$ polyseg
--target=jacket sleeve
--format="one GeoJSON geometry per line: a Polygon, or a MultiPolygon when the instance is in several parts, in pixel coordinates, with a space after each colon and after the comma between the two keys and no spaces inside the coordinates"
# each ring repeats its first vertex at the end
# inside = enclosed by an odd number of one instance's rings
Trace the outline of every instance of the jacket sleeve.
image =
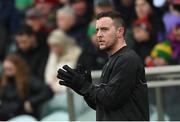
{"type": "Polygon", "coordinates": [[[118,61],[114,67],[115,67],[112,72],[112,78],[107,84],[91,85],[91,86],[87,91],[86,97],[87,95],[90,102],[91,101],[95,101],[97,102],[93,104],[97,104],[107,109],[115,109],[121,107],[127,100],[131,94],[133,90],[134,86],[135,88],[137,65],[139,64],[135,63],[138,61],[131,56],[125,56],[125,55],[118,59],[118,61]]]}
{"type": "Polygon", "coordinates": [[[30,91],[29,90],[30,94],[30,97],[29,95],[28,102],[29,100],[33,107],[36,107],[40,105],[46,101],[53,97],[53,93],[49,86],[47,86],[44,82],[37,80],[33,81],[33,82],[31,81],[29,85],[30,89],[29,87],[30,91]]]}
{"type": "Polygon", "coordinates": [[[91,97],[86,97],[86,95],[84,98],[89,107],[90,107],[95,110],[96,110],[96,101],[90,98],[91,97]]]}

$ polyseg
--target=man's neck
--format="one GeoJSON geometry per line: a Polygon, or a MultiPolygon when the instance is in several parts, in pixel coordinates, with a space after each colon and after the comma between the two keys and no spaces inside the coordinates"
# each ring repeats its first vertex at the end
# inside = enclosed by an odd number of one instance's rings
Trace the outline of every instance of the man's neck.
{"type": "Polygon", "coordinates": [[[115,45],[115,47],[111,50],[108,52],[107,51],[108,55],[109,56],[110,56],[114,54],[119,50],[124,47],[127,46],[126,42],[125,41],[121,44],[119,44],[119,43],[115,45]]]}

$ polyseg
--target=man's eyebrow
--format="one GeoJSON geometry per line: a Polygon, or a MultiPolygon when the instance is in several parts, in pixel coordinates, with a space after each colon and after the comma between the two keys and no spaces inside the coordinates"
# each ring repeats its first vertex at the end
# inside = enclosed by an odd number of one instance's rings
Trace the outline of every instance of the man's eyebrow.
{"type": "Polygon", "coordinates": [[[103,29],[108,29],[110,27],[100,27],[98,28],[97,26],[96,30],[103,29]]]}

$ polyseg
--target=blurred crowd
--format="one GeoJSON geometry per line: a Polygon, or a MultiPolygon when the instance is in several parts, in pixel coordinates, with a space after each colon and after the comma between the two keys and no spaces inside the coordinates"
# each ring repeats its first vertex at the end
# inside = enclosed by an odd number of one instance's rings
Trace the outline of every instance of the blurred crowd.
{"type": "Polygon", "coordinates": [[[98,13],[115,10],[121,13],[126,23],[126,33],[125,35],[126,41],[129,47],[135,50],[147,67],[180,64],[180,0],[0,0],[0,82],[0,120],[8,120],[18,115],[25,114],[29,114],[39,119],[39,106],[49,100],[53,99],[53,95],[61,94],[65,93],[66,88],[58,85],[58,80],[56,77],[56,73],[58,68],[66,64],[73,68],[76,68],[77,64],[82,64],[87,68],[93,70],[101,70],[108,59],[108,57],[105,53],[98,49],[98,43],[96,40],[96,27],[95,18],[98,13]]]}

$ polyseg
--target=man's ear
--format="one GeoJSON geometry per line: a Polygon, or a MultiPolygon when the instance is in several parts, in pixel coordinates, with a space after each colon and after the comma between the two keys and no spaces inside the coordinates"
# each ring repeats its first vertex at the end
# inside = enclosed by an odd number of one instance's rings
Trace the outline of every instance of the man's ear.
{"type": "Polygon", "coordinates": [[[125,32],[125,31],[124,27],[118,27],[117,30],[117,36],[119,37],[123,37],[125,32]]]}

